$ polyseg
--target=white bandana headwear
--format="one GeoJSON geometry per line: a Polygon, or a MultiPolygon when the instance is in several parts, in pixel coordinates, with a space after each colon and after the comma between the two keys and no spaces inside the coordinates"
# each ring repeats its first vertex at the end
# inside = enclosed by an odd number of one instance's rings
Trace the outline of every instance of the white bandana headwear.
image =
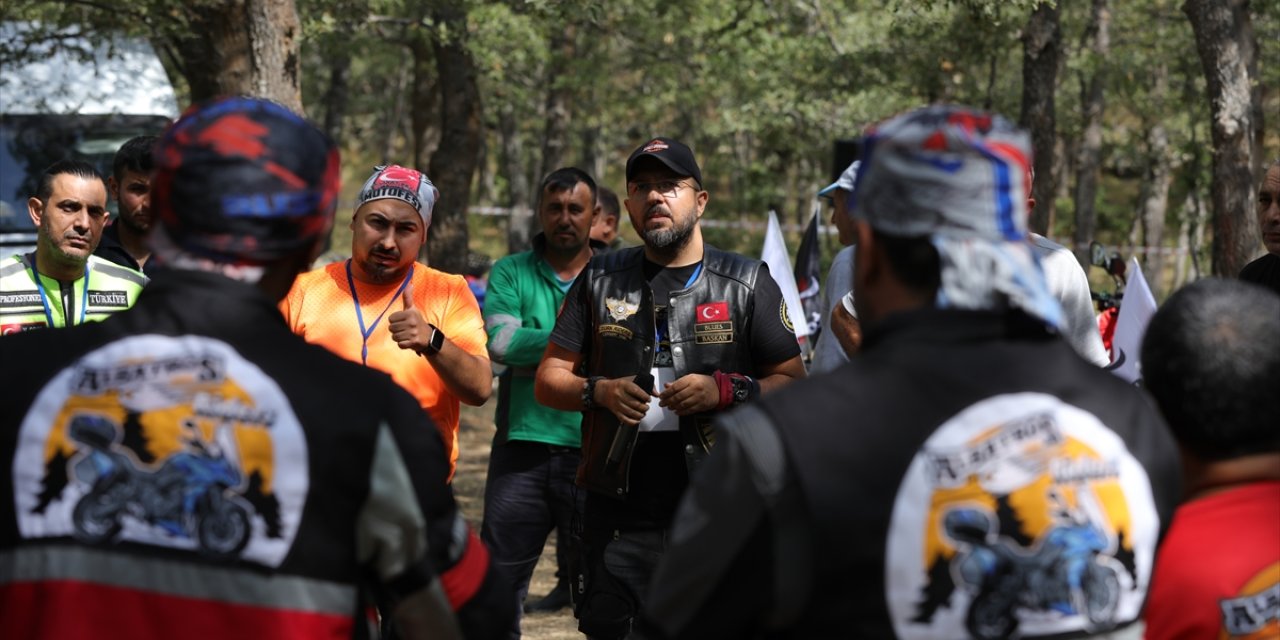
{"type": "Polygon", "coordinates": [[[848,205],[851,216],[867,221],[873,228],[892,235],[930,238],[940,256],[941,282],[936,301],[937,307],[994,310],[1016,307],[1056,328],[1062,326],[1062,309],[1047,287],[1039,261],[1028,239],[1026,200],[1031,153],[1029,137],[1002,117],[961,107],[939,105],[919,109],[869,128],[865,139],[860,166],[848,205]]]}

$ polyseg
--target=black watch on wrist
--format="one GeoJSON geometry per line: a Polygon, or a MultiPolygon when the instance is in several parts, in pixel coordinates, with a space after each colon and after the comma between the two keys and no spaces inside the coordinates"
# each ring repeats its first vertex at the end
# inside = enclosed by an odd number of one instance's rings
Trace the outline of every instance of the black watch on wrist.
{"type": "Polygon", "coordinates": [[[734,375],[731,379],[732,383],[733,397],[734,404],[742,404],[752,399],[754,388],[753,381],[746,376],[740,375],[734,375]]]}
{"type": "Polygon", "coordinates": [[[437,354],[443,346],[445,337],[443,333],[434,325],[428,324],[432,331],[431,336],[427,345],[424,350],[426,354],[431,355],[437,354]]]}

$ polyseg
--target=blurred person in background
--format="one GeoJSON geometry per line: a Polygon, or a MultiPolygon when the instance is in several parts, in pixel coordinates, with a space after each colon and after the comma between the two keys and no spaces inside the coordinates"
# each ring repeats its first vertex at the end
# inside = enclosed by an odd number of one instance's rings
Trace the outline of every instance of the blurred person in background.
{"type": "Polygon", "coordinates": [[[0,536],[0,617],[6,638],[361,638],[375,634],[366,610],[376,603],[406,638],[499,638],[516,613],[510,589],[462,518],[446,480],[450,469],[442,439],[411,397],[388,379],[297,338],[283,323],[275,306],[330,235],[339,188],[338,148],[314,126],[278,104],[251,98],[228,98],[196,106],[170,127],[160,141],[153,189],[155,258],[165,264],[132,309],[102,321],[55,332],[32,332],[0,340],[0,361],[22,365],[0,367],[0,459],[5,460],[0,536]]]}

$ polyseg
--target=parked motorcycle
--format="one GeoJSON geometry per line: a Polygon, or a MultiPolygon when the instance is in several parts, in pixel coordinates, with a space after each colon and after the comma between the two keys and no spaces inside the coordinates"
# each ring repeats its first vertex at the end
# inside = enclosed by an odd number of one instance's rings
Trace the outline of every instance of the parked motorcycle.
{"type": "Polygon", "coordinates": [[[1109,251],[1102,245],[1095,241],[1090,244],[1090,264],[1103,270],[1113,277],[1114,285],[1112,292],[1091,292],[1091,296],[1098,309],[1097,322],[1105,349],[1110,353],[1126,281],[1127,266],[1124,260],[1117,251],[1109,251]]]}
{"type": "Polygon", "coordinates": [[[122,529],[124,516],[129,516],[161,529],[171,535],[195,540],[201,553],[220,558],[235,556],[247,545],[251,531],[250,513],[232,490],[241,484],[243,475],[222,452],[213,453],[198,435],[186,440],[189,449],[169,456],[155,472],[139,468],[116,442],[119,429],[113,422],[100,416],[80,415],[72,419],[69,429],[70,438],[82,445],[83,456],[74,466],[74,476],[92,487],[74,506],[73,519],[76,537],[94,544],[114,539],[122,529]]]}

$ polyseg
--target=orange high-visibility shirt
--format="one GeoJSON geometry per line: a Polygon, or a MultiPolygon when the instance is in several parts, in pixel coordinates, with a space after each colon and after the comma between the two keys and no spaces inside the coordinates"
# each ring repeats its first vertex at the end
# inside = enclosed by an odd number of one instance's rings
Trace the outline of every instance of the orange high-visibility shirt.
{"type": "MultiPolygon", "coordinates": [[[[399,348],[391,338],[387,317],[404,308],[398,294],[400,282],[383,285],[375,285],[354,280],[365,328],[374,327],[367,341],[367,365],[387,373],[401,386],[410,392],[430,415],[440,431],[450,458],[451,478],[458,456],[459,400],[450,392],[426,358],[410,350],[399,348]]],[[[340,356],[361,363],[364,343],[346,272],[346,260],[300,275],[280,306],[290,329],[311,343],[324,346],[340,356]]],[[[436,326],[453,343],[468,353],[488,357],[483,319],[477,302],[462,276],[449,274],[415,263],[411,285],[414,304],[427,322],[436,326]]]]}

